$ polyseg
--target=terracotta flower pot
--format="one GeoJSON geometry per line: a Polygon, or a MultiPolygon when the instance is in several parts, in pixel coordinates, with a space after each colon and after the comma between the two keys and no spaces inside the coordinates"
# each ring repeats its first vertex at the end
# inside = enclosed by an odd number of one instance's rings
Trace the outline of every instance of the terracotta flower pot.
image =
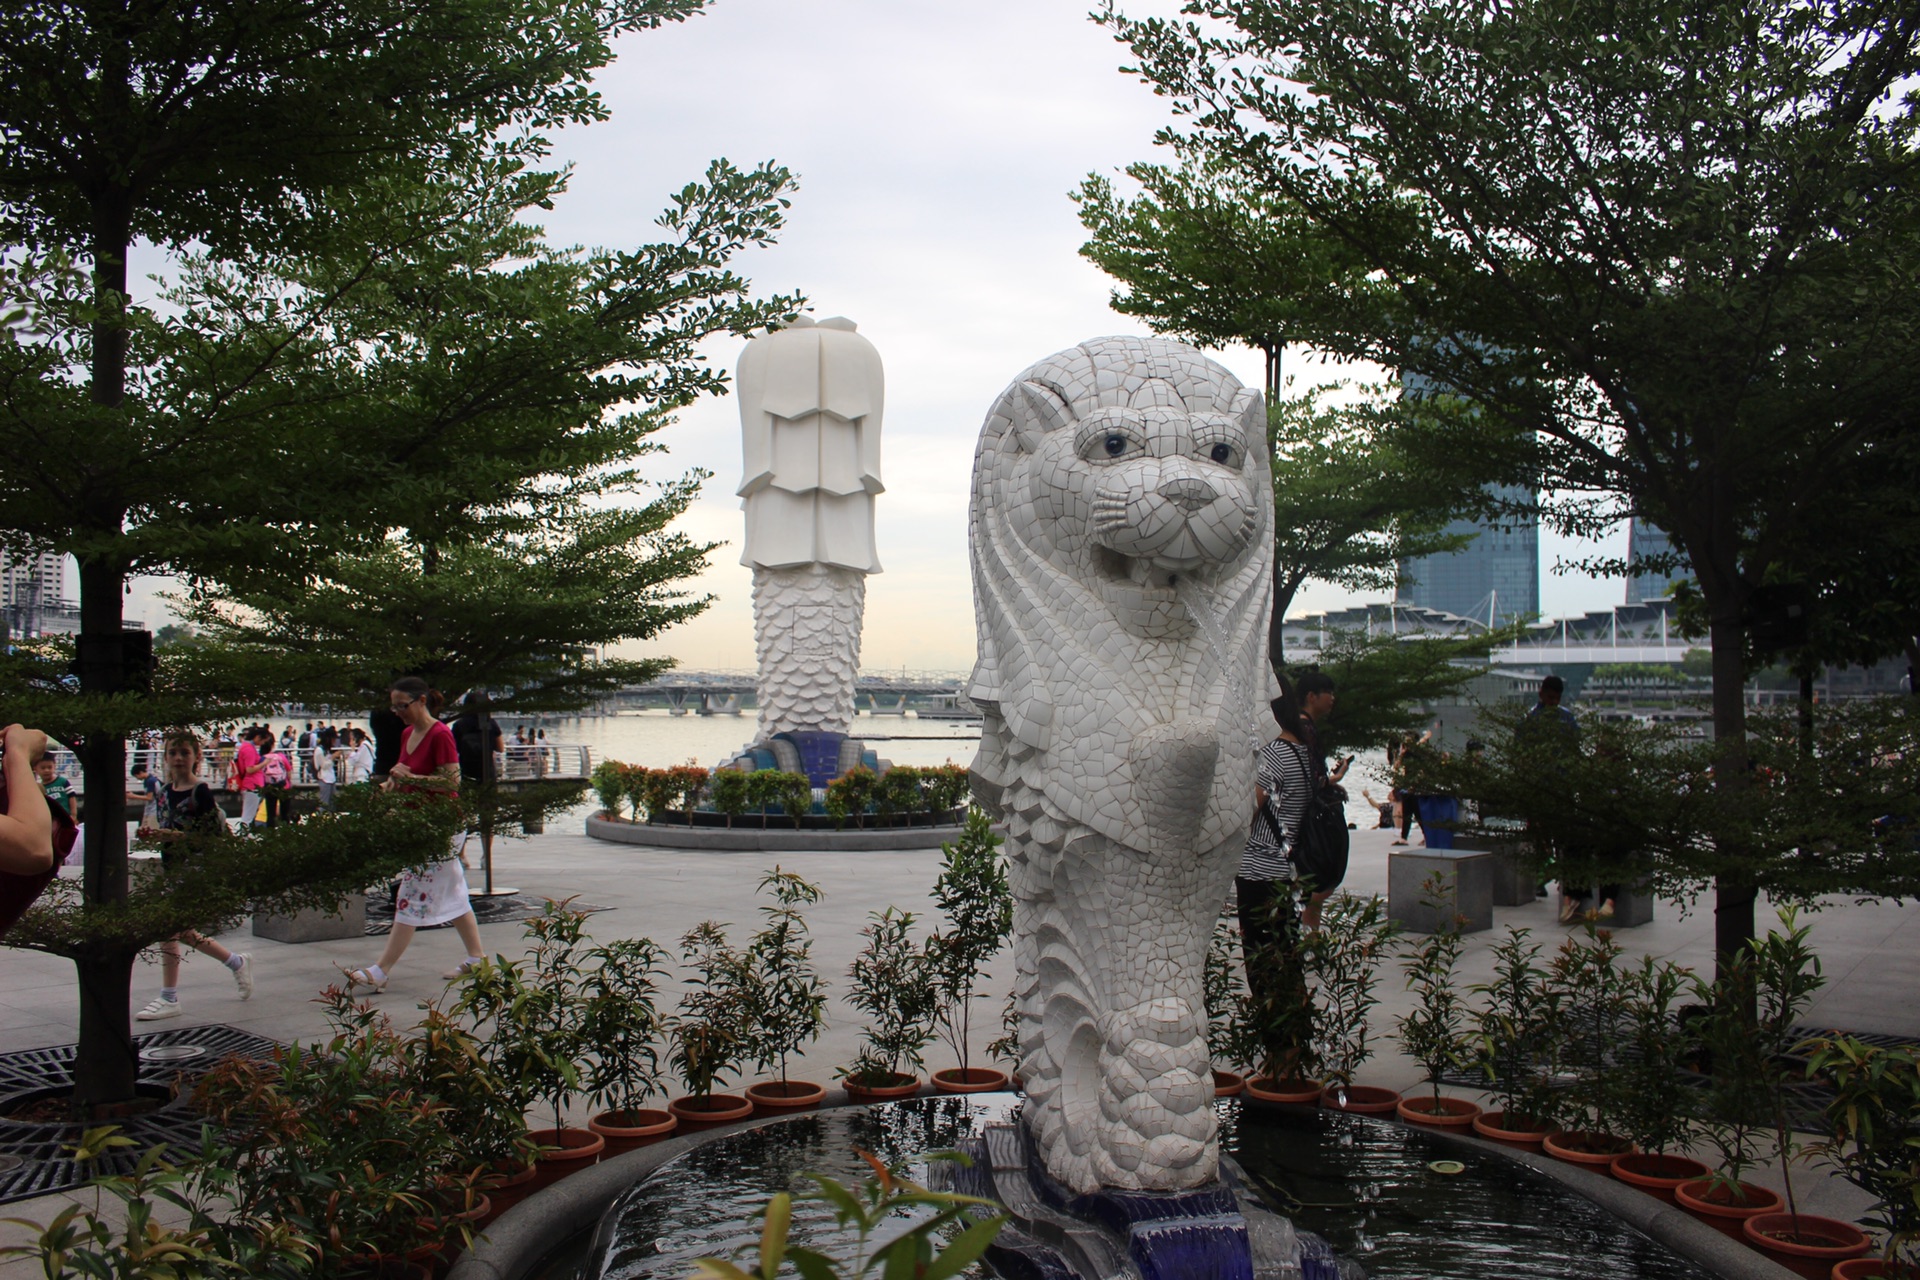
{"type": "Polygon", "coordinates": [[[678,1122],[681,1131],[690,1132],[700,1131],[750,1118],[753,1113],[753,1104],[742,1096],[715,1093],[702,1098],[689,1096],[672,1100],[667,1109],[678,1122]]]}
{"type": "Polygon", "coordinates": [[[753,1106],[755,1115],[761,1117],[785,1115],[818,1107],[825,1097],[825,1087],[819,1084],[801,1081],[766,1081],[753,1084],[746,1089],[745,1095],[753,1106]]]}
{"type": "Polygon", "coordinates": [[[1689,1158],[1655,1153],[1627,1153],[1614,1156],[1609,1168],[1615,1178],[1669,1203],[1675,1203],[1675,1189],[1680,1183],[1705,1178],[1712,1172],[1707,1165],[1689,1158]]]}
{"type": "Polygon", "coordinates": [[[1885,1258],[1876,1256],[1852,1259],[1834,1264],[1831,1273],[1832,1280],[1920,1280],[1920,1269],[1902,1262],[1889,1262],[1885,1258]]]}
{"type": "Polygon", "coordinates": [[[844,1086],[850,1102],[863,1103],[892,1100],[915,1096],[921,1088],[921,1082],[918,1077],[905,1073],[894,1073],[889,1077],[890,1083],[857,1082],[852,1076],[845,1079],[844,1086]]]}
{"type": "Polygon", "coordinates": [[[966,1094],[1003,1091],[1009,1087],[1010,1079],[1006,1072],[994,1068],[980,1067],[959,1068],[955,1067],[933,1072],[932,1083],[939,1092],[950,1094],[966,1094]]]}
{"type": "Polygon", "coordinates": [[[1396,1091],[1379,1087],[1359,1085],[1329,1085],[1321,1091],[1319,1097],[1322,1107],[1356,1114],[1380,1116],[1393,1114],[1401,1101],[1401,1094],[1396,1091]]]}
{"type": "Polygon", "coordinates": [[[602,1160],[663,1140],[674,1132],[678,1124],[676,1118],[665,1111],[654,1109],[642,1109],[630,1112],[602,1111],[589,1119],[588,1130],[603,1137],[605,1144],[602,1160]]]}
{"type": "Polygon", "coordinates": [[[1400,1118],[1418,1125],[1453,1130],[1466,1130],[1482,1110],[1477,1104],[1465,1099],[1443,1096],[1436,1099],[1430,1094],[1424,1094],[1404,1099],[1397,1105],[1396,1112],[1400,1118]]]}
{"type": "Polygon", "coordinates": [[[1519,1128],[1509,1128],[1506,1124],[1506,1114],[1502,1111],[1485,1111],[1472,1121],[1473,1130],[1479,1136],[1508,1145],[1524,1149],[1539,1149],[1551,1129],[1546,1125],[1531,1125],[1519,1128]]]}
{"type": "Polygon", "coordinates": [[[1732,1239],[1747,1243],[1743,1228],[1746,1218],[1776,1211],[1782,1202],[1775,1192],[1750,1184],[1738,1183],[1745,1199],[1736,1198],[1727,1186],[1713,1184],[1709,1178],[1680,1183],[1675,1189],[1676,1204],[1732,1239]]]}
{"type": "Polygon", "coordinates": [[[1212,1070],[1215,1098],[1235,1096],[1243,1091],[1246,1081],[1241,1073],[1216,1069],[1212,1070]]]}
{"type": "Polygon", "coordinates": [[[1293,1079],[1277,1081],[1263,1075],[1253,1075],[1246,1080],[1244,1095],[1259,1102],[1292,1105],[1318,1105],[1322,1086],[1318,1082],[1293,1079]]]}
{"type": "Polygon", "coordinates": [[[1630,1141],[1610,1134],[1582,1131],[1555,1130],[1544,1137],[1543,1148],[1548,1155],[1565,1162],[1590,1168],[1596,1172],[1608,1172],[1615,1156],[1632,1153],[1635,1149],[1630,1141]]]}
{"type": "Polygon", "coordinates": [[[1869,1237],[1851,1223],[1817,1215],[1770,1212],[1747,1217],[1742,1225],[1746,1241],[1773,1260],[1809,1280],[1827,1280],[1837,1263],[1866,1256],[1872,1246],[1869,1237]]]}
{"type": "Polygon", "coordinates": [[[604,1149],[604,1138],[587,1130],[568,1127],[569,1128],[530,1130],[529,1137],[543,1149],[535,1163],[535,1175],[526,1193],[531,1194],[597,1162],[604,1149]]]}
{"type": "Polygon", "coordinates": [[[503,1215],[506,1211],[519,1203],[529,1192],[536,1174],[536,1166],[530,1163],[517,1169],[496,1171],[486,1184],[490,1208],[490,1216],[482,1221],[482,1227],[503,1215]]]}

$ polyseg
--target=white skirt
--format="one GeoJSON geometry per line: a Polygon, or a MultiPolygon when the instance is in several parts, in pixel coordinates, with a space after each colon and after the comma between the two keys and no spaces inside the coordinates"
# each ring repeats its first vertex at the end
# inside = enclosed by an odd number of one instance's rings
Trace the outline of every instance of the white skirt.
{"type": "Polygon", "coordinates": [[[464,868],[457,858],[468,836],[460,832],[453,839],[449,860],[429,864],[424,870],[401,872],[395,906],[394,923],[422,927],[444,924],[470,911],[469,892],[464,868]]]}

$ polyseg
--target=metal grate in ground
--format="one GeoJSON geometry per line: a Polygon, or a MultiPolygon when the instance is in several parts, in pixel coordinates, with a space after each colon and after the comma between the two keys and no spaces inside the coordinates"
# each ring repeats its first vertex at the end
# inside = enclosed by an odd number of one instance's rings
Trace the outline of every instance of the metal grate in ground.
{"type": "MultiPolygon", "coordinates": [[[[112,1153],[84,1169],[72,1157],[72,1148],[86,1126],[67,1123],[34,1123],[0,1119],[0,1204],[77,1188],[97,1174],[130,1172],[144,1150],[159,1144],[197,1148],[201,1139],[202,1117],[179,1097],[152,1112],[116,1122],[120,1132],[137,1146],[112,1153]]],[[[167,1088],[183,1078],[195,1080],[227,1056],[268,1057],[279,1046],[272,1040],[225,1025],[163,1029],[135,1037],[134,1045],[141,1057],[138,1081],[143,1085],[167,1088]]],[[[0,1099],[70,1085],[74,1044],[0,1054],[0,1099]]]]}

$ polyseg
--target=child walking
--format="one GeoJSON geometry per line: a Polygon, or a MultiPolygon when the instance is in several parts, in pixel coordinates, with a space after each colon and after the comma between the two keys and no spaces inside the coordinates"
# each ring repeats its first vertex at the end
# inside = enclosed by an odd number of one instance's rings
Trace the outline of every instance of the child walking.
{"type": "MultiPolygon", "coordinates": [[[[161,843],[163,865],[185,854],[182,841],[190,835],[223,832],[227,829],[210,787],[199,779],[202,757],[199,738],[191,732],[174,732],[166,738],[163,759],[163,785],[155,796],[156,825],[141,827],[141,834],[161,843]]],[[[232,972],[241,1000],[249,1000],[255,986],[249,953],[237,953],[190,930],[162,944],[162,985],[160,994],[135,1014],[137,1021],[151,1021],[175,1018],[183,1012],[178,996],[178,977],[183,955],[182,942],[225,965],[232,972]]]]}

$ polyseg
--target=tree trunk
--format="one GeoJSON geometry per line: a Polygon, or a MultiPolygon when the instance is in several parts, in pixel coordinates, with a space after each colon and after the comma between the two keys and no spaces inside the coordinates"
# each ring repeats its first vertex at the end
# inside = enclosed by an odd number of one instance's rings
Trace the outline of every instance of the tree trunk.
{"type": "MultiPolygon", "coordinates": [[[[1710,634],[1712,674],[1712,710],[1716,744],[1715,763],[1715,787],[1723,796],[1736,797],[1751,785],[1746,751],[1743,650],[1744,633],[1738,600],[1715,602],[1711,609],[1710,634]]],[[[1743,951],[1754,934],[1757,893],[1751,878],[1730,870],[1721,873],[1715,886],[1715,945],[1717,974],[1724,975],[1731,958],[1743,951]]],[[[1753,851],[1720,843],[1717,850],[1721,858],[1739,863],[1753,858],[1753,851]]]]}
{"type": "MultiPolygon", "coordinates": [[[[134,955],[109,952],[75,960],[80,989],[79,1039],[73,1072],[74,1100],[81,1109],[132,1099],[138,1066],[132,1046],[129,1000],[134,955]]],[[[84,728],[78,751],[82,766],[85,809],[83,892],[89,907],[124,902],[128,893],[128,846],[125,819],[126,746],[120,732],[90,732],[84,728]]],[[[115,410],[124,404],[127,340],[123,319],[131,214],[130,204],[103,199],[95,204],[92,278],[101,317],[91,326],[91,398],[96,405],[115,410]]],[[[79,562],[81,620],[78,673],[81,693],[100,697],[121,691],[124,684],[124,597],[127,565],[118,559],[93,553],[79,562]]],[[[88,524],[109,538],[118,534],[126,513],[102,494],[102,510],[88,512],[88,524]]]]}

